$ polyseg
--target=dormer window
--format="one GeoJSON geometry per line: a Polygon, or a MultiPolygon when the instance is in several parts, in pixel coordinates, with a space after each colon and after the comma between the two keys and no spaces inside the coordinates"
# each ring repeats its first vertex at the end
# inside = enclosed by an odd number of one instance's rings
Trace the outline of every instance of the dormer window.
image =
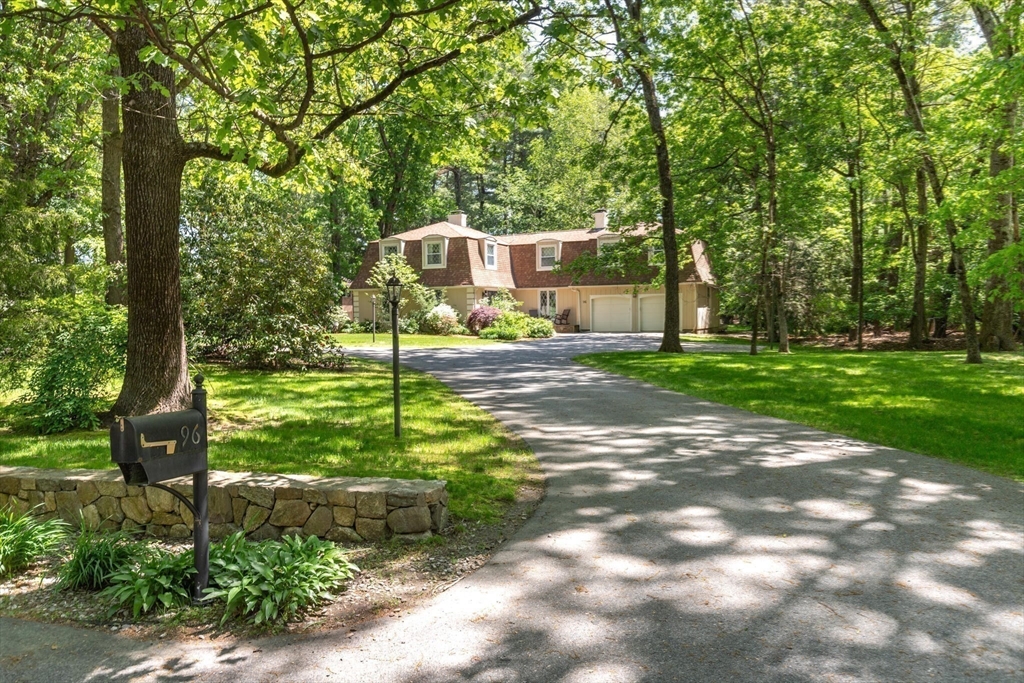
{"type": "Polygon", "coordinates": [[[662,240],[656,240],[650,244],[648,252],[648,261],[654,263],[662,263],[664,259],[664,246],[662,240]]]}
{"type": "Polygon", "coordinates": [[[423,269],[431,269],[444,268],[446,265],[446,247],[447,239],[442,236],[423,238],[423,269]]]}
{"type": "Polygon", "coordinates": [[[560,243],[556,241],[544,241],[537,244],[537,271],[548,271],[553,270],[556,264],[559,259],[560,243]]]}
{"type": "Polygon", "coordinates": [[[497,243],[489,241],[485,243],[485,267],[488,269],[497,269],[497,243]]]}
{"type": "Polygon", "coordinates": [[[393,254],[403,254],[404,250],[404,241],[397,239],[380,240],[380,259],[382,260],[386,257],[393,254]]]}
{"type": "Polygon", "coordinates": [[[620,239],[620,235],[604,235],[599,237],[597,241],[598,245],[598,254],[601,254],[607,246],[617,243],[620,239]]]}

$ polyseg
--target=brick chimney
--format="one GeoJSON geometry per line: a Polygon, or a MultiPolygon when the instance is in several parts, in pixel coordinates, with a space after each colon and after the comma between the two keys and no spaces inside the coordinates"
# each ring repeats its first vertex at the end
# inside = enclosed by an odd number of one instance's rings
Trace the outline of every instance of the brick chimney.
{"type": "Polygon", "coordinates": [[[594,230],[603,230],[607,228],[607,209],[599,209],[593,213],[594,223],[594,230]]]}
{"type": "Polygon", "coordinates": [[[457,211],[449,215],[447,222],[462,227],[467,227],[466,214],[461,211],[457,211]]]}

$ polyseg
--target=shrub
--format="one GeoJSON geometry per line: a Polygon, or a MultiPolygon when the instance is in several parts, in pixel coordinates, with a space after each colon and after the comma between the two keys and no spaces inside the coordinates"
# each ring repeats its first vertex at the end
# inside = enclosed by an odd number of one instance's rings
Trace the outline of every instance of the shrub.
{"type": "Polygon", "coordinates": [[[502,288],[486,299],[485,303],[489,306],[497,309],[502,312],[515,312],[522,306],[522,302],[520,302],[513,297],[508,289],[502,288]]]}
{"type": "Polygon", "coordinates": [[[194,179],[183,187],[182,222],[182,302],[190,354],[221,355],[236,366],[279,368],[297,363],[316,364],[336,296],[329,256],[323,247],[323,229],[306,211],[300,196],[277,189],[273,183],[225,183],[221,174],[199,169],[194,179]]]}
{"type": "Polygon", "coordinates": [[[29,514],[18,514],[9,508],[0,508],[0,578],[28,566],[40,556],[54,548],[67,534],[67,524],[58,518],[44,520],[29,514]]]}
{"type": "Polygon", "coordinates": [[[469,331],[474,334],[478,334],[483,330],[491,326],[503,312],[499,309],[491,306],[483,306],[473,310],[467,318],[467,326],[469,331]]]}
{"type": "Polygon", "coordinates": [[[348,331],[352,327],[352,322],[344,308],[340,305],[331,307],[328,314],[328,326],[331,331],[336,333],[348,331]]]}
{"type": "Polygon", "coordinates": [[[211,550],[210,566],[212,587],[206,592],[209,597],[226,600],[226,607],[221,624],[237,613],[257,624],[290,618],[303,608],[332,598],[332,592],[359,569],[347,561],[342,550],[333,543],[311,536],[304,540],[296,536],[287,536],[280,541],[252,542],[245,539],[244,532],[238,532],[211,550]]]}
{"type": "Polygon", "coordinates": [[[100,424],[96,412],[99,389],[110,377],[124,370],[125,355],[127,346],[127,324],[124,309],[100,307],[86,310],[54,336],[30,379],[26,410],[31,416],[31,425],[42,434],[62,432],[77,428],[94,429],[100,424]]]}
{"type": "Polygon", "coordinates": [[[521,312],[504,312],[496,319],[493,324],[480,332],[480,337],[486,339],[518,340],[525,337],[536,338],[551,337],[555,331],[550,320],[539,318],[533,318],[521,312]]]}
{"type": "Polygon", "coordinates": [[[123,567],[109,576],[109,586],[99,595],[111,598],[117,608],[131,604],[133,616],[137,618],[140,613],[147,612],[155,606],[166,608],[177,605],[187,605],[191,599],[191,582],[195,572],[193,550],[175,554],[158,550],[142,558],[138,565],[133,567],[123,567]]]}
{"type": "Polygon", "coordinates": [[[101,533],[85,528],[84,523],[75,543],[71,558],[59,568],[57,586],[60,590],[72,590],[77,589],[98,590],[109,587],[111,575],[127,566],[142,553],[142,545],[133,541],[125,532],[101,533]]]}
{"type": "Polygon", "coordinates": [[[526,323],[527,332],[526,336],[533,338],[547,338],[553,336],[554,332],[554,326],[551,320],[544,318],[532,318],[528,317],[526,323]]]}
{"type": "Polygon", "coordinates": [[[425,316],[423,329],[428,333],[432,334],[448,336],[456,333],[461,326],[458,314],[449,304],[440,303],[433,307],[425,316]]]}
{"type": "MultiPolygon", "coordinates": [[[[415,334],[419,332],[421,327],[419,316],[405,316],[399,318],[399,323],[398,328],[400,334],[415,334]]],[[[388,331],[390,331],[390,324],[388,327],[388,331]]]]}

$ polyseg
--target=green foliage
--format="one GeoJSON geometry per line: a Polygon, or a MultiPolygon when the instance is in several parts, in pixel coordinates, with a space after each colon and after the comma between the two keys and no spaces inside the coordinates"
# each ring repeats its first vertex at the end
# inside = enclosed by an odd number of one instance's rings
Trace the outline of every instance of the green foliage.
{"type": "Polygon", "coordinates": [[[212,587],[206,591],[208,597],[226,601],[222,624],[236,614],[256,624],[289,619],[305,608],[332,598],[332,594],[359,569],[346,560],[344,552],[332,542],[311,536],[303,540],[297,536],[286,536],[280,541],[251,542],[246,540],[243,532],[238,532],[211,548],[210,565],[212,587]]]}
{"type": "Polygon", "coordinates": [[[524,313],[512,311],[503,313],[488,327],[482,330],[479,335],[482,339],[516,340],[524,338],[542,338],[551,337],[554,333],[553,323],[549,320],[544,318],[533,318],[524,313]]]}
{"type": "Polygon", "coordinates": [[[184,199],[182,253],[184,310],[190,348],[197,353],[223,356],[238,366],[280,369],[294,363],[315,365],[321,362],[334,289],[322,231],[305,216],[304,207],[311,199],[269,183],[238,187],[232,178],[223,178],[209,169],[194,186],[187,188],[184,199]]]}
{"type": "Polygon", "coordinates": [[[516,311],[522,306],[522,302],[513,297],[507,288],[501,288],[483,301],[488,306],[497,309],[502,312],[511,312],[516,311]]]}
{"type": "Polygon", "coordinates": [[[57,586],[60,590],[101,590],[110,585],[112,575],[128,566],[131,561],[143,554],[144,550],[141,544],[135,542],[126,532],[102,532],[89,529],[83,524],[74,545],[71,557],[59,568],[57,586]]]}
{"type": "Polygon", "coordinates": [[[458,334],[465,329],[460,322],[458,314],[450,305],[442,303],[435,306],[425,315],[421,326],[424,333],[437,335],[448,336],[458,334]]]}
{"type": "Polygon", "coordinates": [[[100,307],[74,313],[66,328],[59,331],[51,341],[39,366],[34,371],[30,380],[26,411],[30,414],[33,427],[43,434],[62,432],[76,428],[93,429],[100,423],[96,413],[98,393],[105,381],[124,370],[127,341],[127,323],[124,309],[100,307]]]}
{"type": "Polygon", "coordinates": [[[134,618],[155,608],[162,609],[190,604],[191,596],[191,582],[195,572],[193,550],[179,553],[172,553],[154,548],[133,566],[122,566],[108,577],[109,585],[99,595],[111,599],[115,611],[120,608],[130,606],[134,618]]]}
{"type": "Polygon", "coordinates": [[[43,519],[29,513],[19,514],[9,507],[0,508],[0,579],[33,563],[37,558],[55,548],[67,535],[67,524],[58,518],[43,519]]]}

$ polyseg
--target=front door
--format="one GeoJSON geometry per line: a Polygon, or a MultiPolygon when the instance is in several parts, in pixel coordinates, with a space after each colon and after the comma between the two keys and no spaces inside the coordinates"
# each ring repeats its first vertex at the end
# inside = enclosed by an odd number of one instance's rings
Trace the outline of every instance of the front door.
{"type": "Polygon", "coordinates": [[[546,318],[553,318],[558,314],[556,294],[556,290],[541,290],[539,302],[539,316],[546,318]]]}

